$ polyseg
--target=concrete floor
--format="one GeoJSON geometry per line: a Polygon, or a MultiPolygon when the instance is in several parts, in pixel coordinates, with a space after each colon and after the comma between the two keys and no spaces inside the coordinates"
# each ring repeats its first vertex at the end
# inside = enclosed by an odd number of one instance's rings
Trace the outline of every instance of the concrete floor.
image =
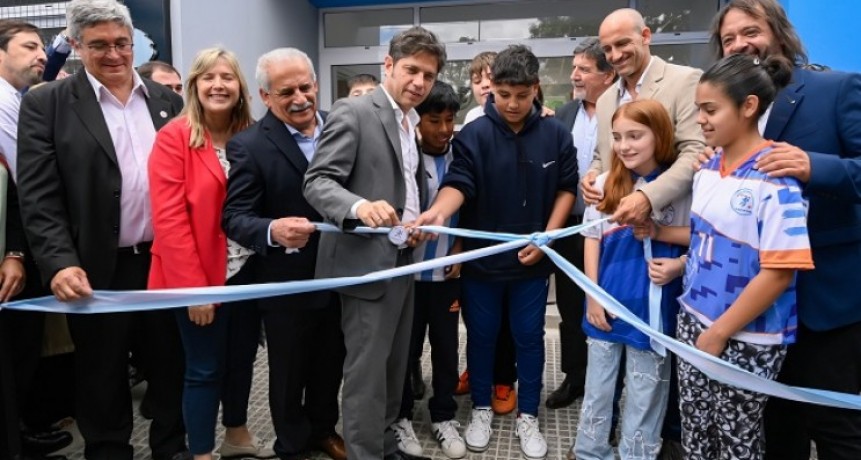
{"type": "MultiPolygon", "coordinates": [[[[551,288],[547,312],[545,345],[546,360],[539,418],[542,432],[547,440],[549,449],[547,459],[564,459],[576,434],[580,405],[580,399],[570,407],[558,410],[547,410],[543,404],[547,394],[556,388],[565,376],[559,370],[560,353],[558,329],[559,318],[555,303],[555,294],[551,288]]],[[[265,349],[261,349],[258,354],[248,412],[249,429],[261,439],[274,440],[268,405],[268,370],[266,363],[265,349]]],[[[488,450],[482,454],[469,453],[466,458],[472,460],[523,459],[518,442],[514,434],[515,413],[504,416],[495,416],[493,423],[494,437],[488,450]]],[[[432,434],[430,419],[426,404],[430,394],[430,380],[431,370],[429,346],[426,341],[422,362],[424,379],[429,389],[424,399],[416,403],[413,423],[426,455],[434,459],[445,459],[432,434]]],[[[148,422],[135,409],[135,425],[131,441],[135,448],[135,460],[151,459],[147,443],[148,422]]],[[[83,460],[83,441],[73,424],[68,429],[76,434],[75,443],[60,452],[68,456],[70,460],[83,460]]],[[[468,395],[456,397],[459,407],[456,418],[460,422],[462,434],[468,420],[471,403],[468,395]]],[[[460,370],[466,367],[465,349],[466,335],[461,323],[460,340],[460,370]]],[[[145,383],[133,388],[136,406],[143,393],[145,383]]],[[[327,455],[317,452],[308,457],[313,460],[329,460],[327,455]]],[[[219,426],[217,433],[216,446],[220,445],[224,430],[219,426]]],[[[817,459],[814,452],[812,460],[817,459]]]]}
{"type": "MultiPolygon", "coordinates": [[[[542,430],[548,442],[550,459],[564,459],[576,431],[579,402],[568,408],[554,411],[546,410],[542,405],[540,417],[542,430]]],[[[265,350],[261,349],[258,355],[248,413],[249,427],[257,436],[266,439],[274,439],[268,404],[268,372],[266,364],[265,350]]],[[[490,448],[482,454],[469,453],[467,459],[518,459],[522,458],[514,431],[515,414],[505,416],[496,416],[493,421],[494,437],[490,448]]],[[[445,459],[432,435],[430,418],[426,405],[429,392],[421,402],[417,401],[414,418],[414,428],[422,443],[425,455],[437,459],[445,459]]],[[[544,376],[545,390],[542,394],[542,404],[547,392],[554,390],[564,377],[558,370],[559,353],[557,328],[548,328],[546,339],[546,363],[544,376]]],[[[135,426],[131,441],[135,448],[135,460],[144,460],[150,458],[147,442],[148,421],[144,419],[135,411],[135,426]]],[[[456,397],[459,407],[456,418],[461,424],[461,433],[467,422],[471,405],[468,395],[456,397]]],[[[76,433],[76,442],[63,451],[71,460],[83,460],[83,443],[73,424],[69,429],[76,433]]],[[[429,346],[426,342],[422,362],[424,381],[430,387],[430,365],[429,346]]],[[[461,369],[465,368],[465,333],[462,328],[460,336],[461,346],[461,369]]],[[[135,404],[139,402],[144,389],[142,384],[134,388],[135,404]]],[[[309,458],[322,460],[330,458],[321,452],[309,458]]],[[[220,444],[224,429],[218,428],[216,445],[220,444]]]]}

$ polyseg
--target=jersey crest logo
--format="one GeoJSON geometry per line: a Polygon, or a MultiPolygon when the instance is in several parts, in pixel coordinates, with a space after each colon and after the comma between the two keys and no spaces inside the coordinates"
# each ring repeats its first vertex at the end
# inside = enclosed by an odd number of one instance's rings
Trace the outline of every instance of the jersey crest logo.
{"type": "Polygon", "coordinates": [[[748,216],[752,214],[754,204],[754,200],[752,192],[750,189],[738,189],[732,197],[730,205],[732,209],[739,215],[748,216]]]}
{"type": "Polygon", "coordinates": [[[671,204],[662,209],[662,215],[658,223],[663,226],[668,226],[672,224],[674,220],[675,216],[675,210],[672,204],[671,204]]]}

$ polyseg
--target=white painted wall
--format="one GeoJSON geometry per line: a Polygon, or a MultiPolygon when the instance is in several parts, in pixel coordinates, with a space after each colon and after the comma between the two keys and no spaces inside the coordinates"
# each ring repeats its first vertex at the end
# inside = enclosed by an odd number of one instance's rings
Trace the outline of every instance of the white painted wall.
{"type": "Polygon", "coordinates": [[[171,24],[173,63],[183,75],[187,74],[194,57],[199,50],[214,46],[222,46],[234,52],[238,57],[253,96],[253,115],[259,119],[266,110],[260,99],[254,75],[257,58],[271,49],[288,46],[297,48],[307,53],[314,63],[318,63],[318,11],[306,0],[171,0],[171,24]]]}

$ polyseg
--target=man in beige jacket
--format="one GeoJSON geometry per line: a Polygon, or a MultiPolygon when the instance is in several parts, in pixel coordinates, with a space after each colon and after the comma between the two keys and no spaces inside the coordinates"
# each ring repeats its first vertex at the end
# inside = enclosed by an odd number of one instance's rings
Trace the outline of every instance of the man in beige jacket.
{"type": "Polygon", "coordinates": [[[694,103],[695,89],[702,72],[698,69],[668,63],[650,52],[651,32],[640,13],[633,9],[619,9],[607,16],[599,28],[599,39],[607,59],[620,76],[619,83],[606,90],[597,101],[598,130],[596,151],[589,171],[581,181],[584,200],[589,204],[599,201],[603,191],[594,188],[595,178],[601,173],[610,169],[612,154],[611,117],[620,105],[640,98],[658,100],[668,111],[675,130],[674,147],[678,155],[677,161],[654,181],[623,199],[613,216],[614,220],[623,223],[642,223],[651,215],[659,221],[662,209],[677,197],[690,192],[693,176],[692,163],[705,146],[701,130],[696,121],[697,110],[694,103]]]}

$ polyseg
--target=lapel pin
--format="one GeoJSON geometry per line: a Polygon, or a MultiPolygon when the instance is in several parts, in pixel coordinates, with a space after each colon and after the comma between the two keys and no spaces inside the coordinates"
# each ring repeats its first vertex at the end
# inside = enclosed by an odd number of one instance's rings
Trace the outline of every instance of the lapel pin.
{"type": "Polygon", "coordinates": [[[168,115],[166,111],[162,110],[159,114],[161,117],[162,118],[167,118],[168,115]]]}

